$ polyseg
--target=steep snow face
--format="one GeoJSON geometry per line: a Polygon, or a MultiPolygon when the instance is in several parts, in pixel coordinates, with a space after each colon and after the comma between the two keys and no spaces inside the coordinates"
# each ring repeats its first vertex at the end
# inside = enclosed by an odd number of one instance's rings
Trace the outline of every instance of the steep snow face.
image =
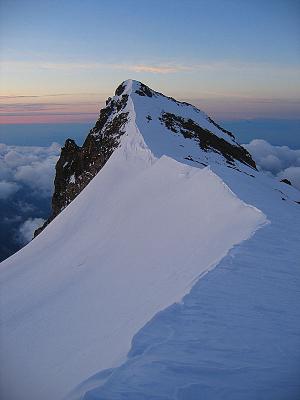
{"type": "MultiPolygon", "coordinates": [[[[1,355],[3,359],[0,368],[2,398],[9,400],[27,399],[36,400],[59,400],[81,382],[98,371],[118,366],[125,360],[133,337],[157,312],[178,301],[189,291],[197,279],[215,266],[233,246],[247,239],[261,226],[266,223],[266,217],[259,210],[240,201],[223,182],[208,168],[194,168],[166,156],[157,158],[148,147],[136,123],[134,103],[130,95],[124,111],[129,113],[126,129],[120,140],[120,145],[113,153],[100,172],[68,207],[53,220],[40,235],[19,252],[1,264],[0,273],[1,295],[1,355]]],[[[124,90],[132,91],[132,82],[126,82],[124,90]]]]}

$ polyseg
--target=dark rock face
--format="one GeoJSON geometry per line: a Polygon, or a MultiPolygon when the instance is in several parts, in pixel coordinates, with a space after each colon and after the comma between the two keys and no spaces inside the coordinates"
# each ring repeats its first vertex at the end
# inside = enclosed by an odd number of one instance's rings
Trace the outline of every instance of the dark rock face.
{"type": "Polygon", "coordinates": [[[213,120],[209,117],[208,118],[209,122],[210,122],[219,129],[223,132],[230,136],[231,138],[235,139],[234,135],[229,131],[223,128],[213,120]]]}
{"type": "Polygon", "coordinates": [[[124,82],[120,84],[115,91],[115,95],[117,96],[121,96],[124,91],[126,87],[125,82],[124,82]]]}
{"type": "MultiPolygon", "coordinates": [[[[237,143],[234,145],[219,137],[210,131],[201,127],[192,120],[183,118],[174,114],[164,112],[160,119],[168,129],[175,133],[181,133],[186,138],[197,140],[201,149],[205,151],[216,151],[222,155],[226,160],[228,164],[234,165],[235,160],[237,160],[255,169],[256,169],[256,165],[249,152],[237,143]]],[[[222,131],[226,133],[233,138],[234,138],[232,133],[222,129],[222,131]]],[[[220,127],[211,120],[210,120],[215,126],[220,127]]]]}
{"type": "Polygon", "coordinates": [[[139,89],[135,91],[138,95],[142,96],[146,96],[151,98],[151,97],[155,96],[155,92],[150,89],[149,87],[142,83],[140,83],[140,87],[139,89]]]}
{"type": "MultiPolygon", "coordinates": [[[[128,99],[128,95],[124,95],[118,100],[108,99],[106,107],[100,111],[99,119],[97,121],[94,128],[90,131],[83,145],[80,147],[71,139],[66,140],[65,145],[62,149],[60,157],[56,165],[56,174],[54,184],[55,188],[52,200],[52,214],[42,227],[36,230],[34,236],[36,236],[79,194],[103,167],[113,152],[118,146],[120,142],[120,138],[124,132],[123,128],[128,120],[128,112],[120,112],[125,108],[128,99]],[[115,115],[111,120],[110,117],[114,114],[115,115]]],[[[118,92],[123,93],[124,89],[118,92]]]]}
{"type": "Polygon", "coordinates": [[[291,181],[285,178],[281,180],[280,181],[280,182],[290,185],[292,185],[291,181]]]}

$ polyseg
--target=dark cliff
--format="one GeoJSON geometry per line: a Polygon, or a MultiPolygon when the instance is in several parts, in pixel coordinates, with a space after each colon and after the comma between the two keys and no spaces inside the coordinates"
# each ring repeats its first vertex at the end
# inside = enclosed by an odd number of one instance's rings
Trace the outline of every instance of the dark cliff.
{"type": "MultiPolygon", "coordinates": [[[[99,117],[94,127],[89,133],[84,143],[80,148],[73,139],[67,139],[63,148],[62,148],[60,157],[56,165],[56,172],[54,184],[54,193],[52,199],[52,213],[44,225],[35,231],[35,237],[79,194],[103,167],[113,152],[119,145],[120,138],[124,132],[123,127],[127,121],[128,117],[128,113],[121,111],[125,108],[128,99],[128,95],[122,95],[119,100],[108,99],[105,108],[101,109],[99,117]]],[[[122,85],[116,89],[116,94],[121,93],[122,85]]]]}

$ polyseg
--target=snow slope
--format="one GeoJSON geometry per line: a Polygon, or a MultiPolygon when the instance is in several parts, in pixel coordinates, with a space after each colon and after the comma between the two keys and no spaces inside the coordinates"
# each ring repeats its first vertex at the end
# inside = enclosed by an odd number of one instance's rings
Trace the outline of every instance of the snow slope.
{"type": "Polygon", "coordinates": [[[174,304],[154,317],[134,338],[127,361],[120,367],[110,371],[103,371],[81,384],[70,398],[89,400],[200,400],[298,400],[300,396],[300,253],[300,206],[289,199],[300,193],[287,185],[281,184],[263,174],[257,174],[255,178],[215,164],[213,169],[240,198],[260,208],[271,222],[247,240],[234,247],[209,274],[198,280],[180,304],[174,304]]]}
{"type": "Polygon", "coordinates": [[[217,265],[232,247],[251,237],[256,230],[267,222],[265,215],[256,208],[241,201],[209,167],[200,169],[178,162],[171,152],[159,155],[147,144],[147,134],[140,131],[143,127],[136,116],[132,81],[127,81],[126,88],[129,98],[124,112],[129,112],[129,120],[120,144],[101,171],[68,207],[34,240],[16,254],[1,264],[0,273],[1,297],[1,359],[1,396],[7,400],[30,399],[57,400],[62,398],[81,382],[99,371],[119,366],[125,360],[135,334],[158,312],[179,301],[188,293],[198,278],[217,265]]]}

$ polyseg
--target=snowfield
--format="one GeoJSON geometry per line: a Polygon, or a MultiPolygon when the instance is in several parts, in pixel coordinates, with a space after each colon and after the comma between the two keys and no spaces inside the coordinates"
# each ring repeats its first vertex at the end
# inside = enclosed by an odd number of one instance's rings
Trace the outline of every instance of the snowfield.
{"type": "MultiPolygon", "coordinates": [[[[0,265],[1,301],[1,395],[6,400],[59,400],[63,398],[83,399],[200,399],[199,394],[204,393],[207,399],[244,399],[244,393],[238,392],[240,397],[230,397],[230,387],[224,387],[220,383],[230,381],[233,371],[251,371],[262,364],[258,357],[243,365],[241,359],[251,357],[251,342],[241,343],[246,331],[253,335],[252,322],[259,328],[268,322],[268,311],[264,319],[264,309],[273,306],[262,301],[264,294],[272,298],[266,287],[267,280],[272,283],[274,296],[283,294],[268,263],[282,220],[276,220],[276,214],[290,222],[299,210],[292,200],[298,194],[294,190],[242,165],[241,172],[225,166],[215,153],[205,154],[205,160],[212,162],[210,167],[201,168],[180,156],[181,142],[171,150],[159,154],[157,130],[151,139],[148,122],[141,118],[149,98],[142,103],[131,92],[135,82],[127,81],[125,93],[130,94],[125,110],[130,116],[121,143],[100,172],[69,206],[35,239],[24,248],[0,265]],[[234,254],[255,257],[252,263],[234,259],[234,254]],[[261,301],[261,308],[252,308],[254,302],[246,297],[251,295],[261,301]],[[229,258],[233,264],[224,271],[221,264],[229,258]],[[194,296],[201,282],[203,290],[194,296]],[[257,320],[256,312],[262,314],[262,321],[257,320]],[[219,381],[220,391],[213,391],[219,381]],[[236,268],[240,276],[231,275],[236,268]],[[265,253],[264,242],[269,252],[265,253]]],[[[262,352],[274,335],[268,327],[260,343],[262,352]]],[[[284,326],[276,323],[273,329],[280,333],[284,326]]],[[[195,152],[195,143],[183,142],[195,152]]],[[[289,328],[297,336],[295,324],[289,328]]],[[[155,115],[154,102],[149,111],[155,115]]],[[[284,302],[282,313],[290,304],[284,302]]],[[[180,139],[168,135],[170,141],[180,139]]],[[[275,272],[278,265],[272,260],[275,272]]],[[[285,357],[289,354],[282,346],[285,357]]],[[[286,270],[284,279],[290,278],[286,270]]],[[[266,361],[265,372],[270,367],[266,361]]]]}
{"type": "Polygon", "coordinates": [[[298,400],[300,392],[300,261],[300,206],[290,199],[300,195],[295,189],[274,180],[263,174],[257,174],[255,179],[219,165],[214,165],[213,169],[240,198],[260,208],[271,222],[258,231],[250,238],[231,249],[215,268],[196,282],[191,290],[180,303],[174,304],[159,313],[135,335],[127,360],[121,367],[99,373],[82,383],[69,399],[100,400],[200,400],[298,400]]]}

